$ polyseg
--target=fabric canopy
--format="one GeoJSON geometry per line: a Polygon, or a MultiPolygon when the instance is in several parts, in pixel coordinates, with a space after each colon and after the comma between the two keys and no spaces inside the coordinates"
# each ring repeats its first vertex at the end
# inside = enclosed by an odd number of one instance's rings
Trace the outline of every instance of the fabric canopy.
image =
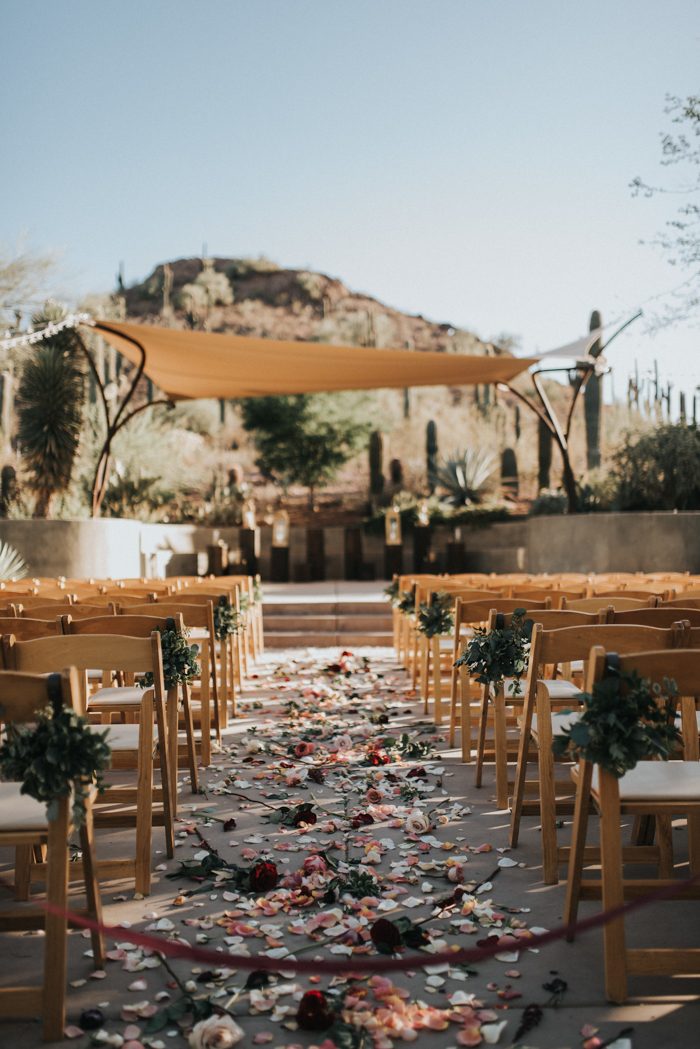
{"type": "Polygon", "coordinates": [[[346,346],[299,341],[286,341],[184,330],[138,324],[97,321],[91,327],[135,365],[140,364],[145,353],[144,373],[171,399],[228,398],[417,386],[486,384],[508,382],[537,362],[537,358],[517,358],[505,355],[485,356],[346,346]]]}

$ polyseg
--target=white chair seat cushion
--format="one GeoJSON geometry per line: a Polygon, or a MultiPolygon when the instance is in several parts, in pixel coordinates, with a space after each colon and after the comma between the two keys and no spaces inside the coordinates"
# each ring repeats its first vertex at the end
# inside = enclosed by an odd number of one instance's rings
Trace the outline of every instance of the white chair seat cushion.
{"type": "MultiPolygon", "coordinates": [[[[642,761],[619,780],[620,798],[622,802],[649,801],[660,802],[685,801],[700,802],[700,763],[695,761],[642,761]]],[[[598,767],[593,770],[592,789],[595,795],[598,791],[598,767]]]]}
{"type": "Polygon", "coordinates": [[[579,686],[570,681],[562,679],[555,679],[551,680],[542,680],[539,682],[545,685],[551,699],[558,700],[573,698],[581,694],[581,690],[579,686]]]}
{"type": "MultiPolygon", "coordinates": [[[[580,712],[576,711],[556,712],[552,712],[552,735],[556,736],[568,729],[580,719],[580,712]]],[[[538,732],[537,723],[537,715],[533,713],[532,720],[531,731],[532,735],[537,736],[538,732]]]]}
{"type": "Polygon", "coordinates": [[[46,805],[20,792],[21,784],[13,782],[0,782],[0,831],[28,830],[32,831],[37,830],[48,829],[47,810],[46,805]]]}
{"type": "Polygon", "coordinates": [[[145,692],[151,691],[137,686],[125,686],[123,687],[108,687],[99,689],[89,698],[88,703],[89,708],[97,708],[103,706],[119,704],[125,706],[141,704],[145,692]]]}
{"type": "MultiPolygon", "coordinates": [[[[581,689],[572,682],[562,679],[540,679],[539,683],[544,684],[547,688],[550,698],[554,700],[567,700],[575,697],[581,693],[581,689]]],[[[508,677],[504,679],[504,694],[506,699],[514,694],[512,691],[512,686],[516,679],[508,677]]],[[[520,680],[520,692],[515,694],[522,697],[525,692],[525,677],[520,680]]]]}
{"type": "Polygon", "coordinates": [[[108,745],[114,752],[138,750],[139,742],[139,725],[119,725],[99,726],[95,725],[91,728],[96,732],[104,732],[106,727],[108,733],[106,739],[108,745]]]}

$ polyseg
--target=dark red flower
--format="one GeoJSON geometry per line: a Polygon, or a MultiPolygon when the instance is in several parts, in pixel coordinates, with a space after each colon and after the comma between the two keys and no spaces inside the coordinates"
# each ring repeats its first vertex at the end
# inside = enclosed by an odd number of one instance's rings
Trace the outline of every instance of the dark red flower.
{"type": "Polygon", "coordinates": [[[229,832],[237,828],[237,823],[236,819],[232,817],[224,822],[223,827],[224,832],[229,832]]]}
{"type": "Polygon", "coordinates": [[[421,766],[416,766],[411,768],[407,774],[407,778],[415,778],[426,779],[427,775],[426,770],[421,766]]]}
{"type": "Polygon", "coordinates": [[[313,782],[320,785],[325,782],[325,771],[321,768],[311,768],[306,775],[308,779],[313,782]]]}
{"type": "Polygon", "coordinates": [[[298,1025],[302,1030],[313,1031],[323,1031],[330,1027],[335,1019],[335,1013],[329,1000],[323,991],[311,990],[304,993],[299,1005],[296,1018],[298,1025]]]}
{"type": "Polygon", "coordinates": [[[370,934],[373,943],[379,952],[387,954],[394,953],[402,944],[402,939],[400,931],[397,927],[391,920],[384,918],[379,918],[371,925],[370,934]]]}
{"type": "Polygon", "coordinates": [[[253,866],[249,873],[249,883],[251,891],[258,892],[267,892],[272,890],[278,885],[278,870],[275,863],[268,861],[260,861],[253,866]]]}
{"type": "Polygon", "coordinates": [[[368,751],[368,760],[372,766],[379,766],[387,764],[390,760],[387,754],[381,751],[375,750],[368,751]]]}
{"type": "Polygon", "coordinates": [[[303,825],[312,825],[317,823],[317,815],[310,807],[302,806],[293,814],[292,825],[295,827],[299,827],[303,825]]]}
{"type": "Polygon", "coordinates": [[[359,828],[359,827],[373,824],[375,820],[369,812],[360,812],[351,817],[351,826],[355,829],[359,828]]]}

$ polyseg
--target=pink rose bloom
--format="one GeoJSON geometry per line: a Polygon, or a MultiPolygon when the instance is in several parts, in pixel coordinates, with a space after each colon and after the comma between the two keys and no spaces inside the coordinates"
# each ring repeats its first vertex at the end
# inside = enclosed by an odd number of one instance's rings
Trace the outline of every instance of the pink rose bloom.
{"type": "Polygon", "coordinates": [[[311,755],[315,750],[315,744],[305,741],[300,741],[294,748],[294,753],[297,758],[302,758],[311,755]]]}
{"type": "Polygon", "coordinates": [[[207,1019],[198,1022],[194,1027],[189,1036],[189,1043],[190,1049],[228,1049],[238,1043],[244,1037],[244,1033],[240,1026],[228,1015],[213,1015],[207,1019]]]}
{"type": "Polygon", "coordinates": [[[302,868],[305,874],[320,873],[324,873],[329,869],[325,860],[322,855],[311,855],[306,858],[303,863],[302,868]]]}

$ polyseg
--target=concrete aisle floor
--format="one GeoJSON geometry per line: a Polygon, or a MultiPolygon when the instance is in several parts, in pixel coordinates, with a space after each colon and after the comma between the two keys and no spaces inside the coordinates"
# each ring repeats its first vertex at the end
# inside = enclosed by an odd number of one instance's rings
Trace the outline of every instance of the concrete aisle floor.
{"type": "MultiPolygon", "coordinates": [[[[277,941],[294,950],[308,939],[291,933],[287,927],[333,906],[322,904],[252,920],[279,926],[269,943],[230,923],[228,930],[215,923],[225,910],[241,910],[236,900],[214,890],[174,903],[180,891],[194,888],[191,880],[164,877],[203,848],[194,828],[226,859],[241,862],[246,849],[258,856],[268,850],[282,872],[295,871],[321,841],[336,859],[343,859],[346,840],[352,856],[360,858],[368,841],[381,841],[382,857],[371,857],[384,893],[399,889],[398,903],[412,896],[423,902],[404,912],[415,920],[429,915],[431,895],[442,899],[452,886],[430,869],[408,885],[388,880],[403,845],[428,862],[466,856],[464,880],[477,883],[494,870],[500,858],[513,858],[518,864],[501,868],[481,902],[491,897],[497,907],[530,909],[516,916],[530,927],[553,928],[561,923],[564,888],[542,885],[536,820],[525,820],[521,845],[514,853],[496,851],[507,847],[508,814],[494,810],[490,773],[482,790],[473,788],[473,773],[438,738],[434,755],[386,766],[402,787],[419,782],[407,775],[416,764],[427,767],[430,788],[413,801],[383,799],[394,808],[374,809],[375,825],[353,829],[340,817],[331,830],[325,810],[338,813],[349,798],[349,812],[367,811],[372,801],[364,793],[372,768],[364,768],[357,755],[338,773],[329,774],[324,785],[303,781],[310,764],[288,755],[288,748],[313,728],[329,731],[328,740],[349,731],[357,745],[389,730],[368,720],[388,710],[390,728],[407,732],[413,741],[432,736],[389,650],[368,650],[371,668],[340,678],[322,670],[338,658],[339,650],[271,652],[247,686],[240,717],[226,735],[224,746],[202,778],[207,796],[193,799],[183,776],[177,858],[166,862],[157,830],[153,895],[142,901],[119,885],[105,887],[106,921],[144,928],[160,920],[190,942],[198,937],[223,953],[225,936],[243,935],[228,948],[255,954],[277,941]],[[319,808],[319,824],[304,830],[268,824],[269,807],[309,800],[319,808]],[[433,843],[407,836],[405,817],[413,807],[449,818],[426,835],[433,843]],[[193,809],[206,809],[211,817],[236,818],[236,828],[193,815],[193,809]],[[252,801],[219,793],[224,785],[252,801]],[[256,740],[274,753],[252,753],[256,740]],[[455,844],[451,851],[436,847],[435,839],[455,844]]],[[[523,950],[516,963],[492,960],[474,966],[475,976],[452,971],[441,986],[429,987],[424,973],[394,974],[393,981],[412,996],[444,1010],[452,993],[472,994],[508,1022],[497,1044],[510,1047],[525,1006],[548,1000],[542,985],[557,975],[569,984],[559,1008],[545,1008],[542,1022],[517,1043],[541,1049],[573,1049],[582,1045],[584,1024],[597,1026],[602,1041],[631,1026],[633,1049],[645,1049],[698,1044],[700,979],[634,979],[629,1003],[623,1007],[608,1006],[603,997],[601,935],[595,930],[571,945],[561,941],[538,952],[523,950]]],[[[105,1013],[104,1030],[117,1047],[120,1037],[175,1049],[188,1043],[173,1021],[148,1041],[143,1020],[123,1010],[155,1002],[164,991],[178,996],[162,966],[125,972],[123,959],[106,962],[106,976],[93,974],[83,934],[70,933],[69,1023],[76,1024],[82,1009],[97,1006],[105,1013]]],[[[630,923],[633,943],[697,943],[697,903],[673,902],[638,912],[630,923]]],[[[245,1034],[239,1045],[268,1044],[273,1047],[320,1045],[326,1036],[289,1030],[268,1011],[251,1017],[247,995],[241,995],[234,1008],[245,1034]]],[[[41,936],[13,934],[1,937],[0,984],[31,982],[41,968],[41,936]]],[[[38,1023],[0,1021],[0,1046],[9,1049],[42,1045],[38,1023]]],[[[416,1042],[427,1049],[472,1044],[458,1039],[461,1026],[452,1024],[447,1031],[419,1031],[416,1042]]],[[[99,854],[124,853],[131,836],[124,832],[98,838],[99,854]]],[[[443,920],[431,924],[450,931],[446,941],[470,947],[489,932],[461,936],[443,920]]],[[[171,964],[182,980],[196,979],[202,967],[182,960],[171,964]]],[[[240,988],[246,974],[230,972],[222,983],[225,988],[240,988]]],[[[93,1043],[86,1033],[65,1044],[85,1048],[93,1043]]],[[[300,976],[295,982],[304,990],[317,985],[300,976]]],[[[319,947],[306,957],[334,957],[319,947]]],[[[391,782],[383,776],[378,788],[391,792],[391,782]]],[[[583,914],[592,914],[599,904],[584,904],[583,914]]],[[[197,983],[197,994],[208,994],[204,983],[197,983]]],[[[290,996],[279,999],[282,1005],[294,1005],[290,996]]]]}

